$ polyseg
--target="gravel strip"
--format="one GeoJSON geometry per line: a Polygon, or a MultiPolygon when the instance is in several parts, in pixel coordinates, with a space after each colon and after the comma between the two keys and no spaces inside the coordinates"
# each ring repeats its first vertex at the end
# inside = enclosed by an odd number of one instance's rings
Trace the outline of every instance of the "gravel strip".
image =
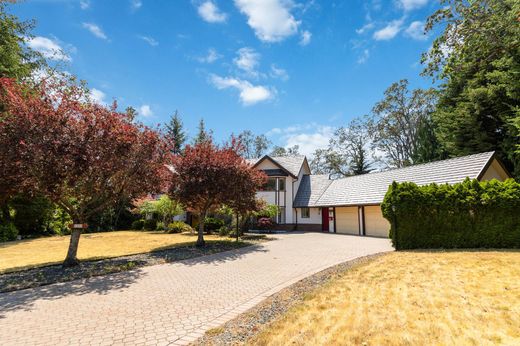
{"type": "Polygon", "coordinates": [[[356,266],[367,263],[385,254],[383,252],[378,254],[362,257],[331,267],[302,280],[290,286],[271,296],[256,306],[221,326],[207,331],[205,335],[195,341],[192,345],[242,345],[247,344],[249,340],[265,329],[268,325],[284,314],[292,307],[302,302],[311,291],[318,289],[328,282],[342,275],[348,270],[356,266]]]}
{"type": "Polygon", "coordinates": [[[268,238],[255,236],[244,236],[242,240],[236,243],[234,240],[226,241],[207,241],[205,247],[199,248],[193,245],[180,246],[169,249],[146,253],[113,258],[93,261],[83,261],[79,266],[65,269],[58,265],[54,265],[1,274],[0,277],[0,293],[13,291],[30,288],[62,282],[119,272],[146,266],[173,262],[240,248],[252,245],[262,241],[266,241],[268,238]]]}

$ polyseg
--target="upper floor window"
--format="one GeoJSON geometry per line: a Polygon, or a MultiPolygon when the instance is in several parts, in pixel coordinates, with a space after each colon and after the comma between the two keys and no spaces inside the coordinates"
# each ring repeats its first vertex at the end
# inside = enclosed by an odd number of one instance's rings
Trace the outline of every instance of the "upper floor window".
{"type": "Polygon", "coordinates": [[[304,218],[310,218],[310,209],[308,208],[301,208],[301,217],[304,218]]]}
{"type": "Polygon", "coordinates": [[[264,191],[285,191],[285,178],[283,178],[269,177],[266,184],[264,185],[263,190],[264,191]]]}

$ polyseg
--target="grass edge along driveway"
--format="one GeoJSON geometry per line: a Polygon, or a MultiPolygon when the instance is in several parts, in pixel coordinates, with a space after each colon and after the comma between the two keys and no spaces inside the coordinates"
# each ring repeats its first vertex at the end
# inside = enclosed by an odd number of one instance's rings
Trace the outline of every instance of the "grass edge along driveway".
{"type": "MultiPolygon", "coordinates": [[[[78,258],[83,261],[88,260],[97,260],[157,251],[192,244],[196,241],[196,234],[185,233],[171,234],[155,231],[116,231],[107,232],[83,234],[80,239],[78,253],[78,258]]],[[[15,271],[61,263],[64,260],[71,236],[53,236],[40,238],[0,243],[0,274],[15,271]]],[[[234,241],[232,238],[215,235],[205,235],[206,241],[234,241]]]]}
{"type": "Polygon", "coordinates": [[[348,270],[342,275],[309,294],[304,301],[274,321],[247,344],[260,345],[334,345],[357,344],[377,345],[430,344],[520,344],[520,270],[520,251],[475,251],[417,252],[389,253],[368,263],[348,270]]]}

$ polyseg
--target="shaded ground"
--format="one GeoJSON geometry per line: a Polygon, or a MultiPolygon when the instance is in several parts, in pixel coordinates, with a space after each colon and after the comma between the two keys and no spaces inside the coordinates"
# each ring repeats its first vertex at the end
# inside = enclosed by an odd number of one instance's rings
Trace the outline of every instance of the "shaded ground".
{"type": "Polygon", "coordinates": [[[242,241],[216,241],[208,242],[204,248],[198,248],[193,245],[182,246],[178,246],[174,248],[135,255],[114,258],[96,261],[88,261],[82,262],[79,266],[65,269],[58,265],[49,266],[36,268],[4,274],[0,274],[0,293],[41,286],[50,284],[63,282],[135,269],[140,267],[173,262],[235,249],[250,245],[263,239],[257,237],[256,240],[242,241]]]}

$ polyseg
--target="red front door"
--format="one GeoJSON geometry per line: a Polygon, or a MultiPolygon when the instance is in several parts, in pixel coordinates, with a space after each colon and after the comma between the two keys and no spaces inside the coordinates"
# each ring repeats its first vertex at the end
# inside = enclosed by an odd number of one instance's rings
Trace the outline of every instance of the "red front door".
{"type": "Polygon", "coordinates": [[[329,232],[329,208],[327,207],[323,208],[322,208],[321,212],[322,218],[322,231],[327,232],[329,232]]]}

